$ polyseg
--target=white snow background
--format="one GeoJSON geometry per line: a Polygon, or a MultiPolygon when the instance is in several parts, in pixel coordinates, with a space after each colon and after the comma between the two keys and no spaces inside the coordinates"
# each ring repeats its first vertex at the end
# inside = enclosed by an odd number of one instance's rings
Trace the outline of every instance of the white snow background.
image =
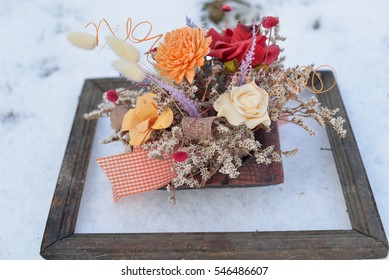
{"type": "MultiPolygon", "coordinates": [[[[109,65],[115,57],[109,50],[86,52],[70,45],[66,38],[67,32],[83,30],[84,25],[90,21],[98,22],[102,18],[107,18],[114,28],[118,24],[122,31],[127,17],[132,17],[135,23],[145,19],[153,23],[153,34],[162,33],[185,25],[185,15],[190,16],[196,23],[200,22],[201,1],[162,1],[150,0],[136,1],[112,0],[108,1],[0,0],[0,200],[0,259],[39,259],[40,245],[51,201],[83,83],[85,78],[114,77],[118,75],[109,65]]],[[[93,156],[111,153],[103,147],[94,147],[93,153],[77,226],[77,232],[120,232],[131,228],[135,231],[195,231],[196,227],[213,231],[223,229],[233,231],[239,230],[314,229],[349,228],[344,204],[340,190],[331,186],[338,184],[328,152],[318,151],[319,147],[326,147],[325,137],[306,138],[302,129],[298,133],[292,128],[281,128],[283,148],[299,146],[301,153],[294,158],[284,159],[287,184],[281,186],[229,192],[225,190],[198,191],[178,193],[178,204],[174,206],[167,201],[168,193],[160,191],[125,198],[116,205],[112,203],[109,186],[106,182],[96,190],[92,189],[97,179],[106,180],[101,171],[93,166],[93,156]],[[147,207],[163,208],[166,212],[154,214],[159,223],[147,221],[128,224],[132,215],[147,207]],[[187,212],[180,215],[181,210],[189,211],[191,206],[195,209],[194,220],[199,224],[190,226],[187,212]],[[231,201],[242,211],[250,210],[254,213],[229,210],[223,214],[231,201]],[[201,208],[192,206],[195,198],[201,203],[201,208]],[[253,223],[250,214],[260,219],[260,223],[253,223]],[[320,211],[313,204],[328,206],[320,211]],[[304,170],[316,165],[316,172],[304,170]],[[261,208],[254,208],[254,204],[261,204],[261,208]],[[228,223],[219,223],[222,218],[228,223]]],[[[389,34],[388,1],[287,0],[269,1],[255,1],[263,7],[261,15],[279,15],[282,34],[288,38],[283,44],[288,65],[330,64],[337,70],[339,87],[354,131],[385,229],[389,231],[389,207],[385,206],[389,199],[389,115],[389,34]],[[321,23],[318,29],[313,28],[317,20],[321,23]]],[[[107,134],[100,122],[96,141],[107,134]]],[[[155,211],[147,210],[151,216],[155,211]]]]}

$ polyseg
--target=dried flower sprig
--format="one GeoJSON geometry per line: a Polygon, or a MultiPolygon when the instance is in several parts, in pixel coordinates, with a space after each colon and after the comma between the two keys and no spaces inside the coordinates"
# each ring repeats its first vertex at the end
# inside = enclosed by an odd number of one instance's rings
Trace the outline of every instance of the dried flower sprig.
{"type": "Polygon", "coordinates": [[[173,99],[179,103],[181,109],[185,111],[190,117],[199,117],[200,115],[199,111],[197,107],[194,102],[187,97],[185,95],[183,91],[178,89],[177,88],[167,84],[160,80],[154,77],[153,75],[147,74],[146,77],[157,86],[165,90],[170,94],[173,99]]]}

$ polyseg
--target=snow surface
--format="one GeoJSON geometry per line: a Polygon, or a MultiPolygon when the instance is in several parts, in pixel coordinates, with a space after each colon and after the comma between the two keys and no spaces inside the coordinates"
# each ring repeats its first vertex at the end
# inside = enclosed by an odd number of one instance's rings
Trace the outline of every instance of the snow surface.
{"type": "MultiPolygon", "coordinates": [[[[106,50],[87,53],[72,46],[66,40],[66,32],[81,30],[86,23],[106,18],[114,25],[124,28],[125,18],[132,17],[136,23],[146,19],[153,23],[154,33],[162,33],[184,24],[186,14],[199,23],[201,1],[160,1],[152,0],[134,1],[115,0],[105,1],[85,1],[33,0],[5,1],[0,2],[0,36],[2,40],[0,51],[0,191],[0,259],[40,259],[39,252],[41,240],[54,189],[77,105],[79,95],[85,78],[118,76],[109,64],[115,56],[106,50]]],[[[115,205],[112,201],[109,186],[101,172],[91,163],[86,186],[77,227],[78,232],[164,231],[227,230],[322,229],[349,228],[344,204],[329,152],[318,150],[327,145],[323,133],[316,138],[307,139],[302,130],[299,134],[291,128],[281,128],[283,148],[296,146],[294,141],[300,142],[301,153],[294,158],[285,160],[286,184],[274,187],[242,190],[194,190],[178,192],[178,205],[173,206],[167,202],[168,193],[161,191],[125,198],[115,205]],[[195,209],[196,230],[188,221],[189,209],[195,209]],[[147,209],[149,219],[141,219],[140,209],[147,209]],[[135,226],[134,219],[139,219],[135,226]]],[[[389,88],[388,84],[389,38],[389,2],[384,0],[371,1],[301,0],[279,0],[275,1],[257,1],[263,8],[263,15],[276,15],[280,17],[282,34],[289,38],[282,44],[286,49],[287,65],[331,64],[337,71],[339,86],[370,181],[385,229],[389,231],[389,207],[385,206],[389,199],[389,132],[388,128],[389,88]],[[320,28],[314,29],[315,21],[320,21],[320,28]]],[[[93,154],[110,153],[115,147],[95,145],[93,154]]],[[[105,134],[102,128],[98,133],[105,134]]]]}

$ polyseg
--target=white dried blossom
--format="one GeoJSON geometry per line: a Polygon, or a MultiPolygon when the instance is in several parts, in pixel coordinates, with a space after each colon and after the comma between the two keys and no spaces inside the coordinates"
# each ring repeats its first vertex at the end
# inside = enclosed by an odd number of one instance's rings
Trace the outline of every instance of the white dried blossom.
{"type": "Polygon", "coordinates": [[[310,136],[311,135],[312,136],[317,134],[317,132],[308,126],[302,119],[297,117],[293,117],[291,120],[291,122],[297,125],[298,125],[308,132],[310,136]]]}
{"type": "Polygon", "coordinates": [[[289,151],[283,151],[282,154],[287,157],[290,158],[288,157],[292,157],[294,156],[298,153],[299,149],[297,148],[294,149],[289,151]]]}
{"type": "Polygon", "coordinates": [[[344,125],[345,121],[342,117],[338,117],[336,118],[332,118],[330,119],[330,123],[333,127],[335,131],[339,134],[341,138],[345,138],[346,136],[347,131],[343,128],[343,123],[344,125]]]}
{"type": "Polygon", "coordinates": [[[100,144],[107,144],[117,141],[121,139],[120,133],[114,132],[116,133],[114,133],[108,137],[104,139],[103,138],[100,142],[100,144]]]}

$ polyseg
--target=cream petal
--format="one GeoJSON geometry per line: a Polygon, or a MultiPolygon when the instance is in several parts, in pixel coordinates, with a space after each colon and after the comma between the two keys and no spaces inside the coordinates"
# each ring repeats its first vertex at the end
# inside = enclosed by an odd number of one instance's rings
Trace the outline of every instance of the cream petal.
{"type": "Polygon", "coordinates": [[[263,91],[266,93],[267,92],[263,89],[257,86],[253,80],[252,82],[246,85],[252,90],[254,90],[258,92],[263,91]]]}
{"type": "Polygon", "coordinates": [[[264,118],[262,122],[265,126],[270,126],[271,124],[271,120],[268,114],[267,114],[262,118],[264,118]]]}
{"type": "Polygon", "coordinates": [[[248,118],[253,117],[260,115],[261,115],[263,114],[259,114],[259,112],[258,108],[243,108],[242,107],[241,112],[238,110],[239,114],[240,113],[244,116],[248,118]]]}
{"type": "Polygon", "coordinates": [[[253,129],[259,125],[261,123],[259,118],[253,118],[251,119],[247,119],[245,120],[245,124],[248,128],[253,129]]]}
{"type": "Polygon", "coordinates": [[[218,112],[218,116],[227,118],[229,123],[236,126],[245,123],[251,130],[260,124],[263,124],[269,126],[271,122],[267,110],[269,100],[269,96],[265,90],[258,87],[254,82],[237,87],[233,87],[230,93],[226,93],[220,96],[213,105],[214,109],[218,112]]]}
{"type": "Polygon", "coordinates": [[[243,94],[244,94],[243,92],[238,89],[240,88],[234,87],[233,88],[230,95],[231,100],[235,105],[236,103],[239,107],[244,105],[242,104],[241,104],[240,100],[239,100],[242,95],[243,94]]]}
{"type": "Polygon", "coordinates": [[[223,94],[214,102],[213,107],[217,112],[218,112],[225,103],[231,103],[230,99],[230,95],[229,93],[225,93],[223,94]]]}
{"type": "Polygon", "coordinates": [[[225,117],[229,123],[235,126],[238,126],[242,124],[245,120],[245,118],[238,113],[232,105],[231,103],[225,103],[220,109],[217,115],[219,117],[225,117]]]}
{"type": "Polygon", "coordinates": [[[232,104],[232,105],[238,113],[242,115],[242,116],[246,116],[247,117],[252,116],[252,114],[247,114],[246,108],[242,107],[244,106],[240,106],[235,102],[233,103],[232,104]]]}
{"type": "Polygon", "coordinates": [[[266,126],[270,126],[271,122],[270,118],[269,118],[268,114],[265,115],[258,118],[248,119],[246,119],[245,123],[248,128],[253,129],[259,125],[260,124],[264,124],[266,126]]]}
{"type": "Polygon", "coordinates": [[[245,95],[240,98],[240,102],[242,103],[244,107],[249,108],[257,108],[261,102],[261,95],[257,93],[252,92],[245,95]]]}

